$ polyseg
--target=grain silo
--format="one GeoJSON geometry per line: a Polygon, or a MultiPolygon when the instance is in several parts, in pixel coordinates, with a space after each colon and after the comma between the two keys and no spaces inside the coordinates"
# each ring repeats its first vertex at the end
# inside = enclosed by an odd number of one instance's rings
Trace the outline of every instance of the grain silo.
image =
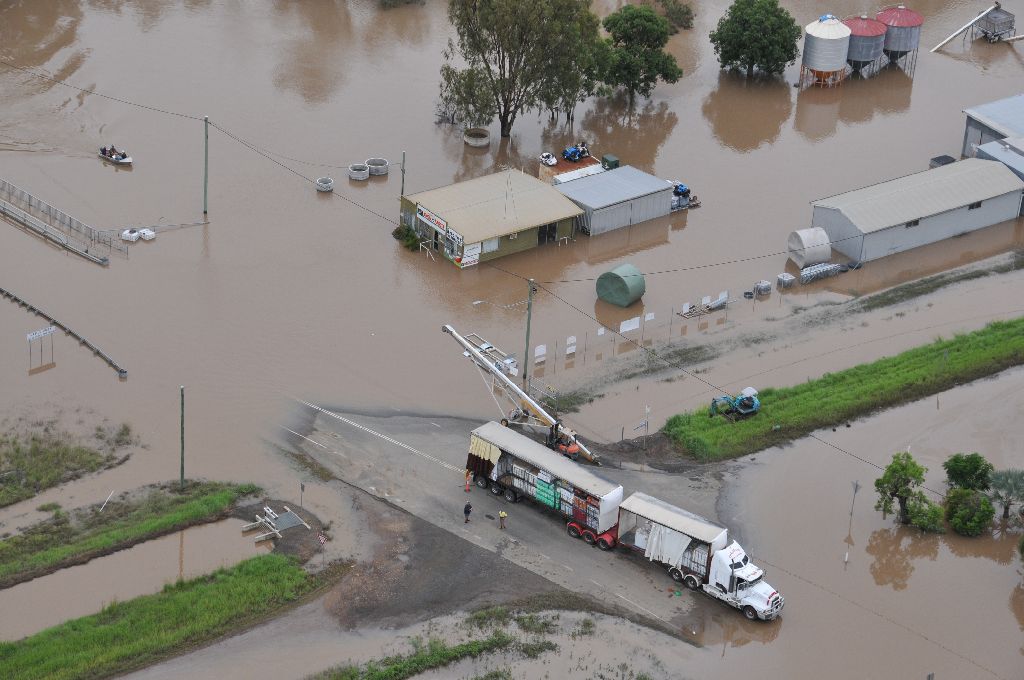
{"type": "Polygon", "coordinates": [[[859,17],[848,17],[842,21],[851,31],[847,61],[854,71],[866,76],[876,70],[882,56],[887,29],[886,25],[877,20],[863,15],[859,17]]]}
{"type": "Polygon", "coordinates": [[[887,7],[876,14],[876,19],[887,27],[883,48],[884,53],[889,59],[890,63],[897,63],[902,60],[905,69],[912,73],[915,66],[923,17],[916,12],[911,10],[901,4],[896,6],[887,7]]]}
{"type": "Polygon", "coordinates": [[[840,84],[846,75],[846,62],[851,34],[851,30],[833,15],[825,14],[806,26],[801,75],[801,82],[830,87],[840,84]]]}

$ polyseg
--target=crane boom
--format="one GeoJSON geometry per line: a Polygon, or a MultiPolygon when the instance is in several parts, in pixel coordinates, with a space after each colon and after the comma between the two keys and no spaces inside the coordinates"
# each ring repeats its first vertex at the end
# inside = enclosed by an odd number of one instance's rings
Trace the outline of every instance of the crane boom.
{"type": "Polygon", "coordinates": [[[995,4],[982,12],[969,22],[960,28],[940,43],[930,50],[930,52],[934,53],[956,37],[968,29],[978,21],[994,10],[1000,8],[1000,3],[996,2],[995,4]]]}
{"type": "Polygon", "coordinates": [[[478,347],[457,332],[449,323],[442,327],[442,332],[449,334],[461,345],[471,360],[483,370],[487,371],[498,382],[500,387],[510,396],[514,394],[523,410],[547,427],[557,426],[559,433],[575,439],[576,443],[579,447],[581,456],[594,463],[600,465],[598,457],[594,454],[577,438],[575,433],[563,426],[559,420],[553,416],[514,382],[505,372],[500,363],[488,360],[478,347]]]}

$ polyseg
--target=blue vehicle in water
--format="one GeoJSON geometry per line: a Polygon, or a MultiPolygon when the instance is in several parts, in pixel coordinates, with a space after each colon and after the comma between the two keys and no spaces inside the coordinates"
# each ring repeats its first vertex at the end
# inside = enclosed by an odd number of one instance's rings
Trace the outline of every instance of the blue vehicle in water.
{"type": "Polygon", "coordinates": [[[589,151],[585,143],[581,141],[575,145],[565,148],[562,153],[562,158],[568,161],[574,162],[578,162],[583,159],[590,156],[589,151]]]}

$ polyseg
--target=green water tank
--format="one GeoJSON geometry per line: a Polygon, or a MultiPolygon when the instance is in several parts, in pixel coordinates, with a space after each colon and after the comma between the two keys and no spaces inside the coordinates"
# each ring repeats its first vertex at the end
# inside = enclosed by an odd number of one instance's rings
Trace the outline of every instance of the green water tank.
{"type": "Polygon", "coordinates": [[[610,154],[606,154],[602,156],[601,164],[603,168],[607,170],[618,168],[620,164],[618,157],[610,154]]]}
{"type": "Polygon", "coordinates": [[[641,298],[646,290],[645,276],[634,266],[628,263],[619,266],[601,275],[596,282],[596,291],[599,298],[611,304],[625,308],[641,298]]]}

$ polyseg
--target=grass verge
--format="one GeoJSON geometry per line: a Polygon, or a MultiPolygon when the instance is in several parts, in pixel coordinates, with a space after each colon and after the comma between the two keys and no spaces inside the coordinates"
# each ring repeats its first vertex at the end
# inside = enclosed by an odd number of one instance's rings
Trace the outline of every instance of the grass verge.
{"type": "Polygon", "coordinates": [[[225,633],[256,621],[315,589],[320,579],[308,575],[291,558],[270,553],[250,559],[230,568],[222,569],[205,576],[167,586],[159,593],[108,606],[100,613],[70,621],[19,641],[0,643],[0,676],[9,680],[70,680],[111,676],[147,665],[170,655],[209,641],[225,633]]]}
{"type": "Polygon", "coordinates": [[[32,497],[41,491],[89,473],[117,465],[125,459],[116,456],[115,449],[132,444],[133,438],[130,426],[124,424],[107,438],[103,428],[97,428],[97,437],[104,435],[103,440],[110,448],[106,451],[83,445],[70,435],[53,431],[48,428],[30,434],[8,433],[0,435],[0,508],[32,497]]]}
{"type": "Polygon", "coordinates": [[[425,645],[421,645],[408,655],[390,657],[370,663],[363,667],[349,665],[328,670],[311,677],[317,680],[405,680],[432,669],[441,668],[466,658],[474,658],[511,647],[515,641],[513,637],[499,630],[484,638],[453,645],[449,645],[439,639],[432,639],[425,645]]]}
{"type": "Polygon", "coordinates": [[[68,514],[55,504],[40,506],[54,512],[53,518],[36,524],[17,535],[0,542],[0,588],[7,587],[71,565],[83,563],[98,556],[126,548],[137,543],[196,524],[212,521],[223,516],[239,498],[259,492],[259,488],[249,484],[230,484],[210,482],[189,482],[182,492],[175,483],[155,488],[142,497],[111,501],[101,514],[97,505],[68,514]]]}
{"type": "Polygon", "coordinates": [[[885,408],[913,401],[1024,363],[1024,317],[1010,321],[995,322],[978,331],[935,342],[814,380],[797,386],[761,391],[761,413],[735,422],[722,417],[709,418],[705,410],[672,416],[663,430],[683,452],[705,461],[739,456],[794,440],[822,427],[833,426],[885,408]]]}

